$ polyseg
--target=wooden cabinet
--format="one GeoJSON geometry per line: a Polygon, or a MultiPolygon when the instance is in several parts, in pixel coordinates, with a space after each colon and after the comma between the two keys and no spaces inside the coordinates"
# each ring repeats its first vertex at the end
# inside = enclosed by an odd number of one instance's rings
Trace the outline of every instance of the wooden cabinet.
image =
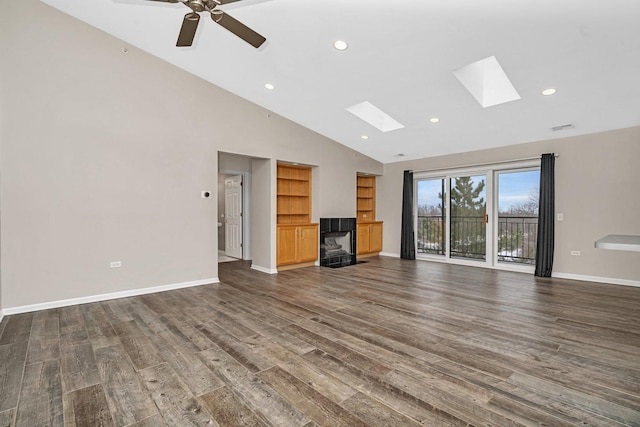
{"type": "Polygon", "coordinates": [[[357,223],[357,256],[366,255],[377,255],[382,249],[382,240],[383,222],[379,221],[373,222],[361,222],[357,223]]]}
{"type": "Polygon", "coordinates": [[[318,236],[318,224],[307,224],[303,225],[277,225],[277,266],[283,266],[307,263],[313,263],[317,260],[319,247],[318,236]]]}
{"type": "Polygon", "coordinates": [[[318,257],[319,246],[318,237],[318,224],[311,223],[311,183],[312,171],[311,167],[278,163],[277,168],[277,257],[276,263],[278,267],[292,268],[306,266],[316,261],[318,257]]]}
{"type": "Polygon", "coordinates": [[[383,247],[382,243],[383,227],[383,222],[375,222],[370,224],[370,243],[369,252],[381,252],[383,247]]]}
{"type": "Polygon", "coordinates": [[[297,263],[298,256],[296,247],[299,233],[298,227],[294,226],[277,226],[277,266],[297,263]]]}

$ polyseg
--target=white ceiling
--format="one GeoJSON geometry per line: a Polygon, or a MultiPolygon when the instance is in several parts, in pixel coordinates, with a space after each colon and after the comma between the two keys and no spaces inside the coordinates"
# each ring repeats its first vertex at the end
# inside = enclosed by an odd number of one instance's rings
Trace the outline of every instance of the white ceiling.
{"type": "MultiPolygon", "coordinates": [[[[630,0],[245,0],[219,7],[267,38],[267,42],[257,50],[203,15],[192,48],[174,47],[183,17],[190,10],[183,5],[139,0],[43,0],[44,2],[123,40],[123,46],[134,45],[210,82],[345,145],[385,163],[575,135],[640,125],[640,0],[630,0]],[[451,72],[457,68],[494,55],[523,99],[483,109],[451,72]],[[367,100],[406,126],[384,134],[345,109],[367,100]],[[347,51],[338,51],[331,45],[339,38],[350,43],[347,51]],[[546,98],[539,93],[550,86],[559,89],[556,95],[546,98]],[[575,128],[553,133],[551,127],[571,123],[575,128]],[[438,124],[429,123],[429,117],[441,118],[438,124]],[[273,83],[275,90],[266,90],[264,84],[273,83]]],[[[224,111],[217,111],[212,120],[223,119],[224,111]]]]}

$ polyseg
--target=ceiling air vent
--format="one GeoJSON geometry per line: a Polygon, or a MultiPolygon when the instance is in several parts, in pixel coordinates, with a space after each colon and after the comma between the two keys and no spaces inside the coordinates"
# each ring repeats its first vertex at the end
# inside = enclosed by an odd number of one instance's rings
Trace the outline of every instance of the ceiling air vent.
{"type": "Polygon", "coordinates": [[[565,124],[563,125],[555,126],[551,128],[553,132],[557,131],[561,131],[575,128],[573,124],[565,124]]]}

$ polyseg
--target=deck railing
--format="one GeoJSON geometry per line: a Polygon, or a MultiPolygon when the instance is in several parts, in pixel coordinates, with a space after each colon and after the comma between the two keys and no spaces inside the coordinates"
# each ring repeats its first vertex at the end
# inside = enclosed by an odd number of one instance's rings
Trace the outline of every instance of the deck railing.
{"type": "MultiPolygon", "coordinates": [[[[506,262],[534,264],[538,222],[537,217],[527,216],[516,216],[507,214],[498,217],[498,261],[506,262]]],[[[451,231],[452,241],[450,253],[452,257],[460,257],[478,259],[484,259],[486,250],[486,225],[482,216],[456,216],[451,218],[451,231]]],[[[418,253],[445,255],[446,249],[445,218],[441,215],[418,215],[417,240],[418,253]]]]}

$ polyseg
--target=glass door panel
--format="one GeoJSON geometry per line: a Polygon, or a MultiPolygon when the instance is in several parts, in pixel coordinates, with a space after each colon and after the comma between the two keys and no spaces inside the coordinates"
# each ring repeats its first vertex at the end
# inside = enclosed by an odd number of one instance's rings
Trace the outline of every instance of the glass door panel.
{"type": "Polygon", "coordinates": [[[498,173],[498,216],[497,239],[497,258],[498,262],[535,265],[535,261],[538,220],[538,206],[540,170],[527,170],[525,171],[503,172],[498,173]]]}
{"type": "Polygon", "coordinates": [[[427,254],[444,256],[446,252],[446,203],[443,202],[446,200],[446,180],[442,178],[418,180],[417,182],[417,254],[427,254]]]}
{"type": "Polygon", "coordinates": [[[480,260],[486,260],[486,242],[487,236],[486,225],[487,221],[486,210],[486,175],[479,175],[475,176],[458,176],[450,179],[450,257],[480,260]]]}

